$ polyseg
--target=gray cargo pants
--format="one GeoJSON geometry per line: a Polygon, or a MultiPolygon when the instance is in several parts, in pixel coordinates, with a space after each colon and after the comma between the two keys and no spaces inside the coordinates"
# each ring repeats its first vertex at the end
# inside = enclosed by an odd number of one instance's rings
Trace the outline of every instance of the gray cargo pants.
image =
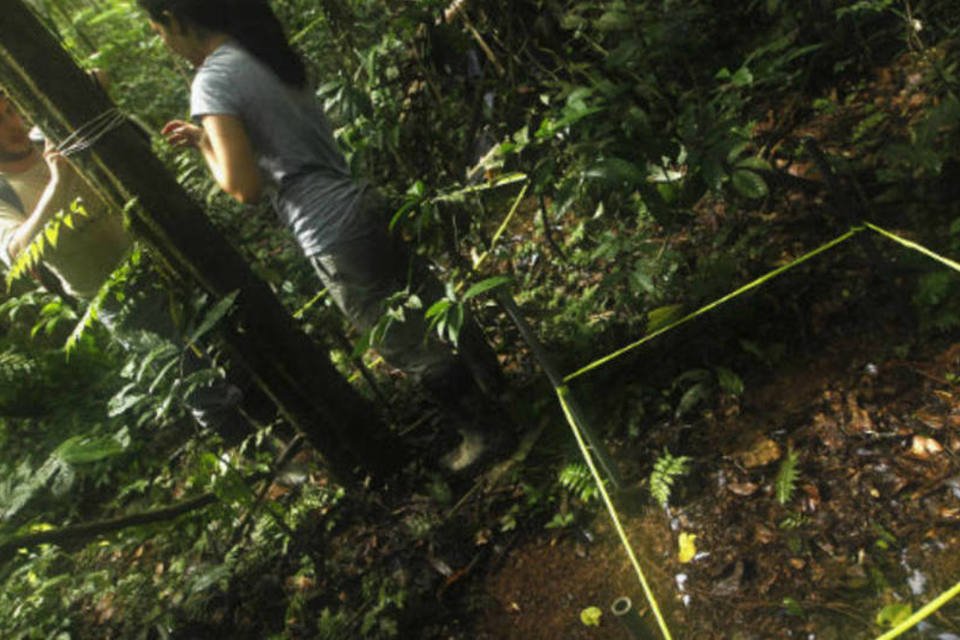
{"type": "Polygon", "coordinates": [[[499,368],[495,356],[471,316],[466,313],[460,335],[459,353],[450,345],[440,340],[436,332],[429,329],[423,313],[444,295],[444,288],[423,262],[407,251],[403,244],[388,233],[383,215],[386,211],[384,200],[372,191],[365,196],[360,213],[370,231],[362,237],[337,245],[330,251],[310,258],[310,262],[336,304],[358,330],[366,332],[375,326],[385,311],[384,301],[398,291],[407,289],[419,297],[423,306],[419,309],[404,308],[404,321],[392,321],[382,340],[373,346],[390,364],[413,376],[443,401],[477,384],[486,392],[495,392],[499,384],[499,368]]]}

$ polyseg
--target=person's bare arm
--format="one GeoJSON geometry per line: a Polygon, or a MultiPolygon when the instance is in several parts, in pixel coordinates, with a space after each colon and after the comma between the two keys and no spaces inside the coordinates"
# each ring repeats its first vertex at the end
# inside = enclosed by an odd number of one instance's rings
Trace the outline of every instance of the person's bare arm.
{"type": "Polygon", "coordinates": [[[261,199],[263,187],[263,179],[257,164],[250,140],[242,121],[237,116],[216,114],[203,116],[202,127],[177,119],[166,124],[162,131],[168,142],[174,146],[197,147],[201,152],[218,185],[228,194],[242,203],[254,203],[261,199]]]}
{"type": "Polygon", "coordinates": [[[44,154],[44,158],[50,169],[51,177],[34,209],[12,235],[7,247],[8,254],[15,259],[32,241],[54,215],[70,205],[71,193],[78,177],[66,158],[56,151],[48,147],[44,154]]]}

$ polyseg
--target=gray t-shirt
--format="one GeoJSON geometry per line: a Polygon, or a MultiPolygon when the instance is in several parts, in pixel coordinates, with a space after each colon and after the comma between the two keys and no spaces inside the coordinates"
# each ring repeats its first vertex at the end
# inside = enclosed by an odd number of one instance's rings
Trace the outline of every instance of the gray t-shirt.
{"type": "Polygon", "coordinates": [[[368,233],[357,214],[358,204],[366,186],[353,180],[345,160],[333,137],[329,123],[318,102],[307,89],[299,90],[284,84],[272,70],[236,43],[228,41],[209,55],[198,69],[191,88],[191,117],[198,122],[205,115],[233,115],[241,119],[249,136],[260,169],[275,187],[273,202],[279,217],[293,232],[302,249],[308,257],[325,253],[336,244],[354,239],[368,233]]]}

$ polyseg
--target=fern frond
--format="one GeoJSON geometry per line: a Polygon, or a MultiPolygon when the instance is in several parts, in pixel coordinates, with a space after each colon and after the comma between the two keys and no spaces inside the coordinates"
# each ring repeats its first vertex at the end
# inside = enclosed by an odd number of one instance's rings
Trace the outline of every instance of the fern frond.
{"type": "Polygon", "coordinates": [[[19,278],[30,271],[40,263],[48,247],[57,247],[63,226],[74,229],[74,216],[89,217],[88,213],[78,198],[71,203],[69,212],[62,210],[53,215],[42,228],[41,232],[37,233],[13,262],[6,276],[6,283],[8,288],[19,278]]]}
{"type": "Polygon", "coordinates": [[[561,469],[558,475],[558,484],[583,502],[589,502],[599,497],[599,492],[592,475],[586,465],[582,463],[572,463],[561,469]]]}
{"type": "Polygon", "coordinates": [[[783,505],[787,504],[791,499],[795,490],[797,481],[799,474],[797,467],[799,460],[799,455],[792,447],[788,449],[787,455],[782,462],[778,471],[775,482],[776,497],[779,503],[783,505]]]}
{"type": "Polygon", "coordinates": [[[691,458],[687,456],[674,456],[665,448],[664,453],[658,458],[651,473],[649,489],[653,498],[664,508],[668,505],[673,486],[677,478],[686,475],[690,469],[691,458]]]}
{"type": "Polygon", "coordinates": [[[83,315],[77,323],[64,345],[65,351],[69,357],[75,352],[84,334],[98,319],[100,309],[109,294],[117,284],[126,281],[135,263],[140,259],[139,250],[135,245],[124,257],[120,264],[101,286],[97,293],[87,305],[83,315]]]}
{"type": "Polygon", "coordinates": [[[16,404],[20,396],[25,383],[35,379],[38,363],[24,355],[9,349],[0,353],[0,414],[10,409],[11,406],[16,404]]]}
{"type": "Polygon", "coordinates": [[[24,355],[9,350],[4,352],[0,352],[0,388],[7,388],[12,386],[19,381],[30,377],[33,372],[36,368],[36,364],[24,355]]]}

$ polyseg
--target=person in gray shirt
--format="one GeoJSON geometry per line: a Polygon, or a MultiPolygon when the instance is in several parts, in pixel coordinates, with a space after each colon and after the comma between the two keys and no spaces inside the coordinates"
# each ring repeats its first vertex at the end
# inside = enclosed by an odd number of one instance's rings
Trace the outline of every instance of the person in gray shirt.
{"type": "MultiPolygon", "coordinates": [[[[266,0],[138,0],[153,28],[172,52],[186,59],[197,69],[191,85],[190,121],[172,120],[161,131],[171,145],[199,149],[220,188],[241,203],[255,203],[268,196],[282,223],[288,227],[337,305],[360,332],[370,331],[381,318],[386,298],[407,287],[428,305],[442,296],[442,286],[423,269],[413,266],[411,254],[385,230],[385,204],[374,188],[353,178],[331,132],[329,123],[309,85],[303,61],[287,42],[280,23],[266,0]]],[[[455,418],[464,441],[441,461],[455,471],[472,466],[490,447],[491,435],[473,428],[464,402],[481,391],[499,392],[499,369],[478,328],[468,319],[461,336],[460,353],[428,331],[421,311],[405,313],[404,321],[392,323],[376,347],[387,361],[415,377],[455,418]],[[477,354],[475,364],[460,357],[466,351],[477,354]]]]}

